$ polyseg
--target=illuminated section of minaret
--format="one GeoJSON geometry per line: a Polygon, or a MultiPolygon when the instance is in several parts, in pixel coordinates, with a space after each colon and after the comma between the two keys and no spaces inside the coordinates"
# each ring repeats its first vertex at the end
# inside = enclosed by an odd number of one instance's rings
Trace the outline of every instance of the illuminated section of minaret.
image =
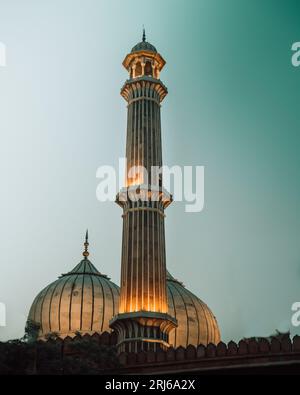
{"type": "Polygon", "coordinates": [[[168,334],[177,325],[176,320],[167,314],[168,309],[166,279],[165,226],[164,228],[165,209],[172,201],[172,197],[163,187],[162,176],[154,177],[151,168],[162,166],[161,119],[160,109],[161,103],[167,94],[167,89],[159,78],[165,62],[154,46],[146,41],[145,32],[143,32],[143,40],[132,49],[131,53],[126,56],[123,64],[129,73],[129,77],[121,90],[121,94],[128,104],[127,140],[126,145],[127,170],[126,185],[117,196],[117,203],[123,208],[123,230],[121,276],[121,288],[119,314],[111,321],[110,326],[118,333],[118,345],[120,351],[137,351],[169,347],[168,334]],[[141,166],[146,172],[140,171],[141,166]]]}

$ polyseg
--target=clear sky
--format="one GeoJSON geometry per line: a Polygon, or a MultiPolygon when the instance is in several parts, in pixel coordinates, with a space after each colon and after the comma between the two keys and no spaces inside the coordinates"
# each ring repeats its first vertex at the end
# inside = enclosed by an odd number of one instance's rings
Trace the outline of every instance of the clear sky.
{"type": "Polygon", "coordinates": [[[168,62],[161,76],[170,91],[162,107],[163,147],[164,163],[170,165],[205,165],[205,211],[195,214],[185,213],[183,204],[177,203],[168,208],[166,223],[167,265],[171,273],[208,304],[216,315],[224,341],[237,340],[245,336],[268,336],[277,329],[286,330],[290,325],[292,303],[300,300],[300,157],[299,153],[300,139],[300,68],[291,66],[291,44],[300,40],[300,1],[248,0],[54,0],[0,0],[0,41],[7,46],[7,68],[0,68],[0,170],[1,180],[0,213],[1,266],[0,279],[0,301],[7,305],[7,328],[0,328],[0,340],[22,336],[27,314],[34,297],[41,289],[80,261],[85,230],[89,227],[91,259],[98,269],[119,283],[122,222],[120,208],[112,203],[99,203],[96,199],[96,169],[102,165],[116,165],[125,152],[126,104],[118,93],[127,75],[121,64],[124,57],[141,38],[142,24],[146,27],[148,40],[155,45],[168,62]]]}

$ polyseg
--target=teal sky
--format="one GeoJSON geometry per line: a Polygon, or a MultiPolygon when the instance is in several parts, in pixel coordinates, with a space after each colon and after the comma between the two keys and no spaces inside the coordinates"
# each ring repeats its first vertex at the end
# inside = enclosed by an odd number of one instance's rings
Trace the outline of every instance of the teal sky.
{"type": "Polygon", "coordinates": [[[0,40],[7,46],[7,68],[0,68],[0,166],[1,186],[0,209],[1,270],[0,275],[0,301],[7,305],[7,328],[0,328],[0,340],[22,336],[26,318],[32,300],[41,289],[77,264],[81,257],[83,239],[86,228],[90,229],[91,259],[98,269],[119,283],[121,240],[121,211],[114,203],[99,203],[96,199],[96,169],[102,165],[116,165],[125,152],[126,104],[118,93],[127,75],[121,64],[124,57],[141,38],[142,24],[146,27],[148,39],[168,61],[160,79],[168,86],[169,94],[162,107],[163,146],[164,162],[169,165],[205,165],[205,211],[197,214],[185,214],[183,202],[174,204],[168,209],[166,223],[167,265],[171,273],[208,304],[217,317],[224,342],[246,336],[268,336],[277,329],[284,330],[290,328],[292,302],[300,301],[300,121],[299,114],[300,92],[300,68],[291,66],[291,45],[300,39],[300,1],[196,0],[153,0],[149,2],[133,0],[0,0],[0,40]]]}

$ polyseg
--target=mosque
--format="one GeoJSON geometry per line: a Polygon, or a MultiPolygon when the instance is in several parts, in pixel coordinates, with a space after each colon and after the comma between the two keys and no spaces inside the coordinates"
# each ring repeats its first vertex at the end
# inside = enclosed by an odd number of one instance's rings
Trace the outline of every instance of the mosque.
{"type": "MultiPolygon", "coordinates": [[[[221,340],[217,321],[211,310],[200,298],[189,291],[181,281],[176,279],[167,271],[165,249],[165,210],[172,202],[172,196],[164,189],[162,177],[156,182],[149,177],[147,181],[127,177],[126,184],[117,196],[116,202],[123,210],[123,231],[120,287],[113,283],[107,275],[101,273],[89,259],[87,231],[84,247],[83,259],[71,270],[61,276],[41,291],[33,301],[27,321],[38,328],[38,339],[46,339],[53,334],[59,338],[74,337],[78,334],[95,335],[114,331],[117,335],[117,344],[119,351],[134,352],[182,347],[213,344],[217,345],[221,340]],[[129,193],[136,190],[144,199],[132,200],[129,193]]],[[[142,41],[135,45],[122,63],[130,75],[122,88],[121,94],[127,103],[128,111],[126,154],[128,169],[137,166],[143,166],[151,175],[151,166],[162,166],[161,125],[161,104],[168,92],[160,78],[160,74],[166,63],[155,47],[147,41],[144,30],[142,41]]]]}
{"type": "Polygon", "coordinates": [[[116,202],[123,211],[123,233],[121,251],[120,287],[113,283],[108,276],[100,272],[89,259],[89,244],[87,231],[84,244],[83,258],[76,266],[43,289],[35,298],[29,312],[26,328],[27,335],[32,339],[43,341],[55,338],[60,345],[62,358],[67,351],[69,342],[84,336],[103,344],[117,347],[121,367],[108,374],[168,374],[189,373],[193,374],[220,373],[300,374],[300,335],[291,339],[289,334],[275,334],[268,338],[241,339],[238,344],[232,341],[226,345],[222,341],[216,317],[203,301],[187,289],[181,281],[174,278],[167,270],[165,247],[165,211],[172,202],[172,195],[164,188],[162,175],[152,178],[151,167],[162,167],[161,120],[161,104],[169,91],[160,79],[160,74],[166,63],[153,45],[146,41],[145,31],[142,39],[122,61],[129,75],[121,90],[121,94],[127,103],[127,136],[126,145],[127,175],[124,186],[117,195],[116,202]],[[130,176],[130,168],[143,167],[147,172],[146,180],[142,174],[130,176]]]}

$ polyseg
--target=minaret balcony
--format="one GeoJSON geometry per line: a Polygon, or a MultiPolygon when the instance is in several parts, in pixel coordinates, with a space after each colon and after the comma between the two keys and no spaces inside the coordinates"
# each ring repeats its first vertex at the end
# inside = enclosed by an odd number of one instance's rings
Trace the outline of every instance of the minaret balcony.
{"type": "MultiPolygon", "coordinates": [[[[165,188],[157,186],[145,185],[132,185],[127,187],[122,188],[120,192],[118,193],[116,198],[116,202],[120,207],[125,208],[131,207],[133,203],[140,202],[150,203],[155,202],[159,202],[163,209],[166,209],[173,201],[173,197],[165,188]]],[[[147,209],[148,205],[141,205],[140,208],[143,209],[147,209]]],[[[151,207],[151,205],[148,206],[151,207]]]]}
{"type": "Polygon", "coordinates": [[[158,105],[162,102],[168,93],[167,87],[163,84],[161,80],[148,76],[140,76],[142,77],[132,78],[127,80],[124,84],[121,90],[121,95],[129,104],[133,101],[145,99],[148,100],[153,100],[153,96],[145,93],[145,87],[147,92],[151,92],[149,91],[154,90],[159,94],[159,98],[158,105]],[[135,95],[132,94],[135,93],[135,95]]]}
{"type": "Polygon", "coordinates": [[[117,332],[118,340],[117,347],[120,353],[125,351],[129,352],[148,351],[152,350],[156,351],[159,349],[167,350],[170,346],[169,341],[169,333],[178,326],[177,320],[166,313],[141,311],[137,312],[128,312],[119,314],[110,321],[110,327],[117,332]]]}

